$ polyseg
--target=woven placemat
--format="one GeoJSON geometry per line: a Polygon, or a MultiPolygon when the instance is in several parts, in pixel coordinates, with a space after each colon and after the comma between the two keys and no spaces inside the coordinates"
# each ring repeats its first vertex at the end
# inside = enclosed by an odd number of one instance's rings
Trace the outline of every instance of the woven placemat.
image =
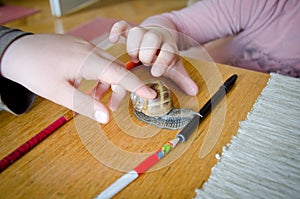
{"type": "Polygon", "coordinates": [[[236,136],[234,136],[230,144],[224,148],[221,156],[216,156],[219,160],[212,170],[211,176],[201,189],[196,190],[196,198],[273,198],[300,198],[300,79],[285,76],[277,74],[272,74],[267,85],[262,92],[251,111],[248,115],[246,120],[240,123],[240,127],[236,136]]]}

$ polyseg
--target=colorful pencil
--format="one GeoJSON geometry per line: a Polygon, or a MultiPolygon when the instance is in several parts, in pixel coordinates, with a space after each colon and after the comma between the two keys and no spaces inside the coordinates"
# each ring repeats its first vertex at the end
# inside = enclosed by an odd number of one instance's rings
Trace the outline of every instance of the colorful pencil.
{"type": "Polygon", "coordinates": [[[0,173],[6,169],[9,166],[19,159],[36,146],[49,136],[68,121],[73,118],[75,114],[74,115],[73,111],[69,110],[62,116],[56,120],[43,130],[30,139],[26,142],[17,148],[12,152],[1,160],[0,163],[0,173]]]}
{"type": "Polygon", "coordinates": [[[173,149],[174,149],[180,140],[179,138],[176,138],[166,143],[158,150],[150,156],[147,158],[135,168],[124,175],[111,185],[102,192],[97,196],[96,195],[96,199],[105,199],[110,198],[114,196],[132,182],[136,179],[142,174],[154,165],[167,154],[173,149]]]}
{"type": "Polygon", "coordinates": [[[129,61],[125,63],[126,69],[129,70],[130,70],[137,66],[143,64],[141,62],[137,62],[137,63],[130,61],[129,61]]]}

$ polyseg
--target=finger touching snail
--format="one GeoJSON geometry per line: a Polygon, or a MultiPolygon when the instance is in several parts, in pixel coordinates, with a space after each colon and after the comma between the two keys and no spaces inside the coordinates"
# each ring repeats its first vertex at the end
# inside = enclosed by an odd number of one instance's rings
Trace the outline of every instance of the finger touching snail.
{"type": "Polygon", "coordinates": [[[155,126],[161,128],[174,130],[183,128],[186,124],[190,122],[194,115],[199,114],[190,109],[182,108],[175,108],[173,104],[172,91],[161,81],[156,81],[147,84],[150,88],[157,92],[157,97],[154,99],[146,99],[142,98],[135,93],[131,93],[131,96],[130,96],[134,111],[134,115],[141,121],[155,126]]]}

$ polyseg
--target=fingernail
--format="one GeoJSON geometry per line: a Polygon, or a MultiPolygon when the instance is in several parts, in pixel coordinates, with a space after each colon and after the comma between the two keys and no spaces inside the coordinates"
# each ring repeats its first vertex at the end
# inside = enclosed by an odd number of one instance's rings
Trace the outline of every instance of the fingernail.
{"type": "Polygon", "coordinates": [[[189,89],[187,93],[189,95],[193,96],[197,95],[198,91],[198,87],[191,79],[191,82],[186,84],[187,85],[191,85],[188,87],[189,89]]]}
{"type": "Polygon", "coordinates": [[[100,111],[96,111],[94,115],[96,120],[100,123],[103,123],[104,124],[108,122],[108,117],[105,113],[100,111]]]}
{"type": "Polygon", "coordinates": [[[152,71],[152,75],[156,77],[158,77],[162,75],[163,73],[163,69],[159,66],[155,66],[152,71]]]}
{"type": "Polygon", "coordinates": [[[134,63],[138,63],[139,61],[139,59],[137,58],[131,58],[131,61],[134,63]]]}
{"type": "Polygon", "coordinates": [[[116,42],[117,38],[115,34],[110,34],[109,36],[109,40],[112,42],[116,42]]]}
{"type": "Polygon", "coordinates": [[[146,86],[144,86],[139,88],[135,91],[138,95],[139,95],[143,97],[144,98],[148,99],[152,99],[156,98],[157,94],[157,92],[150,88],[146,86]],[[147,89],[147,92],[145,92],[145,89],[147,89]]]}
{"type": "Polygon", "coordinates": [[[153,97],[154,99],[157,95],[157,92],[152,89],[149,88],[149,90],[151,93],[151,94],[153,97]]]}

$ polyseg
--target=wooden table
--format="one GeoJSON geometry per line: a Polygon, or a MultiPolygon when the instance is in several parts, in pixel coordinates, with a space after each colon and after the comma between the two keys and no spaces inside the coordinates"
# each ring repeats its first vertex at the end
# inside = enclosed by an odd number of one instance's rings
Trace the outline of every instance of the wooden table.
{"type": "MultiPolygon", "coordinates": [[[[0,174],[0,198],[93,198],[127,171],[130,170],[145,158],[175,136],[178,131],[162,130],[144,124],[134,118],[129,101],[127,97],[118,111],[112,113],[112,120],[106,125],[101,125],[91,120],[79,115],[67,123],[44,141],[0,174]]],[[[238,79],[232,90],[203,122],[197,130],[187,142],[181,144],[158,164],[139,178],[116,196],[116,198],[192,198],[195,194],[195,189],[200,187],[209,177],[211,168],[218,162],[214,155],[222,153],[222,147],[229,143],[232,137],[237,131],[240,121],[244,120],[268,80],[269,75],[223,65],[217,65],[199,60],[185,59],[185,65],[192,77],[200,87],[200,93],[195,97],[188,97],[169,81],[165,80],[175,93],[175,105],[198,110],[231,74],[238,74],[238,79]]],[[[180,8],[185,6],[186,1],[167,1],[156,3],[149,0],[139,1],[117,2],[103,7],[87,8],[80,12],[57,19],[51,16],[47,1],[33,1],[25,1],[30,6],[42,9],[40,13],[6,25],[34,32],[54,32],[53,24],[57,20],[61,20],[67,30],[99,16],[119,18],[138,22],[153,14],[180,8]],[[112,12],[116,10],[121,12],[112,12]]],[[[0,112],[0,140],[1,146],[0,159],[40,131],[68,110],[38,96],[30,111],[20,116],[15,116],[6,112],[0,112]]],[[[149,75],[145,68],[138,68],[134,71],[144,79],[148,79],[149,75]]],[[[111,53],[119,53],[120,49],[112,48],[111,53]]],[[[119,60],[125,61],[129,58],[124,54],[119,60]]],[[[9,1],[19,5],[23,3],[18,1],[9,1]]],[[[107,95],[103,101],[107,100],[107,95]]]]}

